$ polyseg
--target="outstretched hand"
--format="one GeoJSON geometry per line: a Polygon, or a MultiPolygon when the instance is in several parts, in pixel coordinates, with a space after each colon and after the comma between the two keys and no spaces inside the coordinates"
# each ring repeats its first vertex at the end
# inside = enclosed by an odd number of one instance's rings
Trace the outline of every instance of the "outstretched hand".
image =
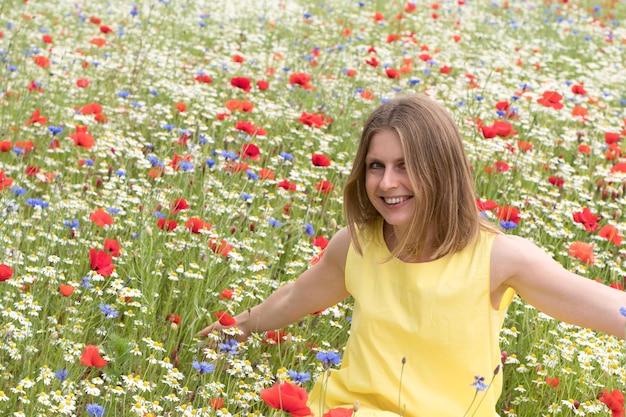
{"type": "MultiPolygon", "coordinates": [[[[216,321],[211,324],[203,329],[196,334],[200,337],[206,338],[211,334],[215,332],[222,336],[224,333],[224,329],[231,327],[232,326],[226,326],[222,325],[219,321],[216,321]]],[[[250,335],[250,333],[238,327],[240,331],[233,337],[229,337],[234,339],[241,343],[246,341],[250,335]]]]}

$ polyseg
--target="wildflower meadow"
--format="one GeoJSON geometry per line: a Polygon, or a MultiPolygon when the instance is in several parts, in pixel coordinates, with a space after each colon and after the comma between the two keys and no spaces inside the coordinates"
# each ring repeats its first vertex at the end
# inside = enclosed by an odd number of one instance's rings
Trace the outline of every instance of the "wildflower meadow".
{"type": "MultiPolygon", "coordinates": [[[[232,316],[262,301],[271,291],[295,278],[322,255],[329,238],[343,225],[342,192],[365,116],[383,101],[406,92],[424,92],[446,106],[459,124],[476,178],[477,202],[483,214],[507,232],[533,240],[567,268],[623,292],[625,247],[626,137],[626,2],[622,0],[433,0],[429,2],[380,0],[277,1],[173,0],[120,1],[0,0],[0,416],[23,416],[307,416],[306,391],[330,367],[339,366],[351,319],[351,300],[307,317],[292,327],[253,336],[244,344],[216,334],[202,341],[195,333],[219,319],[233,336],[238,331],[232,316]],[[277,386],[289,393],[289,401],[276,401],[277,386]]],[[[624,416],[626,347],[621,339],[557,322],[515,297],[501,336],[504,388],[498,410],[501,416],[624,416]]],[[[490,374],[468,381],[468,390],[489,390],[490,374]]]]}

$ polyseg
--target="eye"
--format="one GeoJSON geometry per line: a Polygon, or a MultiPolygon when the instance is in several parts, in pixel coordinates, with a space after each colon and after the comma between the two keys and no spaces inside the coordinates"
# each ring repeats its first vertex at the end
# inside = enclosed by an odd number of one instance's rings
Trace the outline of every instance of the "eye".
{"type": "Polygon", "coordinates": [[[375,161],[371,162],[366,167],[371,170],[377,169],[381,169],[384,168],[384,165],[379,162],[375,161]]]}

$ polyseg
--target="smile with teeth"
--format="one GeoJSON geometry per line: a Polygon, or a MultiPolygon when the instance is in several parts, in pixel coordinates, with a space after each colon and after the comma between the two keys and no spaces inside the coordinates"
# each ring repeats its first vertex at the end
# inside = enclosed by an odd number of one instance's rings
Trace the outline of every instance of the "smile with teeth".
{"type": "Polygon", "coordinates": [[[403,196],[405,197],[383,197],[383,199],[386,204],[393,205],[398,204],[410,199],[413,197],[409,197],[403,196]]]}

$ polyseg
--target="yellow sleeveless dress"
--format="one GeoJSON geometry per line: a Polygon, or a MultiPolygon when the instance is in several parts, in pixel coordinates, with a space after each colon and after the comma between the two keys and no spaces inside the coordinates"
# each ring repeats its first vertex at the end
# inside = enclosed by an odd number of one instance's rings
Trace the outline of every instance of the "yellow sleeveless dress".
{"type": "Polygon", "coordinates": [[[406,263],[395,258],[387,262],[382,261],[391,255],[384,241],[381,220],[375,226],[362,232],[359,238],[363,251],[362,257],[350,245],[346,265],[346,287],[354,299],[351,332],[343,355],[341,368],[324,374],[319,378],[309,396],[309,405],[315,416],[320,417],[330,409],[337,407],[351,408],[358,401],[359,407],[355,417],[465,417],[498,417],[495,407],[502,389],[502,372],[493,373],[501,362],[499,335],[508,306],[514,294],[512,288],[507,291],[498,310],[492,307],[490,299],[490,252],[496,234],[482,231],[477,242],[456,253],[430,262],[406,263]],[[488,389],[478,392],[474,384],[476,377],[483,377],[488,389]]]}

